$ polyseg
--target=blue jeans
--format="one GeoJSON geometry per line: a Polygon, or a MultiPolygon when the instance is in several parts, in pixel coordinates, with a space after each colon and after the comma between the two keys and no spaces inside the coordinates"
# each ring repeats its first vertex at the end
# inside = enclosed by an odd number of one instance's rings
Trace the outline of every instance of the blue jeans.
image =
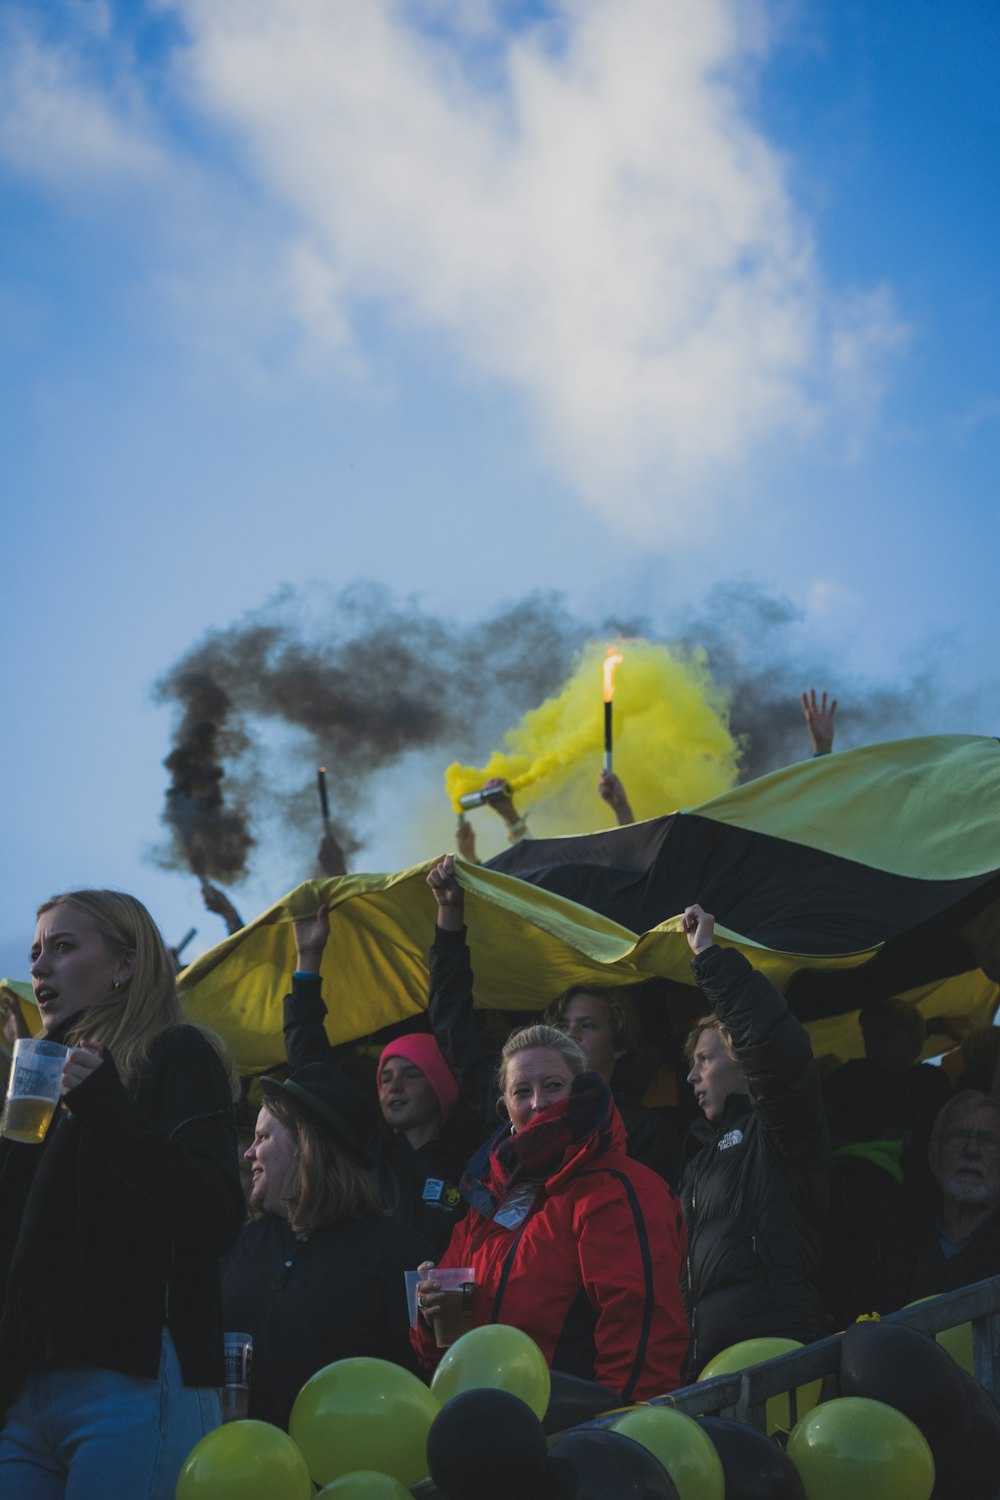
{"type": "Polygon", "coordinates": [[[131,1500],[174,1500],[178,1474],[188,1454],[203,1435],[219,1425],[219,1402],[216,1388],[184,1387],[173,1341],[164,1330],[159,1378],[149,1379],[130,1376],[83,1363],[65,1363],[48,1366],[30,1376],[7,1414],[0,1436],[0,1495],[5,1500],[131,1500]]]}

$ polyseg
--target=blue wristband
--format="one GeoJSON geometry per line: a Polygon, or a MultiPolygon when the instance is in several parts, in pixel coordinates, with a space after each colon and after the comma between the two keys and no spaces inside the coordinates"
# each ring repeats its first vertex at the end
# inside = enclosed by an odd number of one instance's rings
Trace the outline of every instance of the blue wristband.
{"type": "Polygon", "coordinates": [[[292,980],[305,979],[318,979],[321,977],[319,973],[303,971],[294,971],[292,975],[292,980]]]}

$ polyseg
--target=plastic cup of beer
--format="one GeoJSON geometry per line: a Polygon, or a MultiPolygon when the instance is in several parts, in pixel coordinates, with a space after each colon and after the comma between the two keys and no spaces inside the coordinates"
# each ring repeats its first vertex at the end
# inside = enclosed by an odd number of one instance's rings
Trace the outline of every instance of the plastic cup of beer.
{"type": "Polygon", "coordinates": [[[40,1038],[20,1038],[15,1041],[13,1059],[0,1127],[0,1133],[7,1139],[27,1144],[38,1144],[43,1141],[60,1096],[63,1070],[68,1051],[63,1045],[40,1038]]]}
{"type": "Polygon", "coordinates": [[[439,1286],[442,1294],[440,1311],[434,1318],[435,1341],[438,1347],[449,1347],[473,1327],[473,1298],[475,1282],[475,1268],[435,1268],[430,1276],[439,1286]]]}
{"type": "Polygon", "coordinates": [[[238,1332],[226,1332],[224,1336],[224,1359],[226,1379],[220,1392],[221,1417],[223,1422],[247,1419],[248,1413],[253,1351],[253,1339],[249,1334],[238,1332]]]}

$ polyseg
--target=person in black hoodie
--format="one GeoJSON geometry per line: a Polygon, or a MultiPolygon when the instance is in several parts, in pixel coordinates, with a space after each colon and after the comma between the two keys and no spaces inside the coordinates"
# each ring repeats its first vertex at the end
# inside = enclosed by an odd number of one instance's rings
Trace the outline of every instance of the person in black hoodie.
{"type": "Polygon", "coordinates": [[[726,1347],[750,1338],[779,1335],[807,1342],[828,1331],[819,1289],[828,1194],[829,1145],[819,1077],[806,1031],[788,1010],[783,997],[738,951],[714,944],[714,917],[694,904],[684,911],[683,927],[694,956],[691,970],[714,1009],[691,1028],[687,1049],[691,1067],[688,1077],[703,1117],[692,1125],[686,1145],[680,1190],[688,1227],[687,1303],[693,1338],[692,1359],[697,1371],[726,1347]]]}
{"type": "Polygon", "coordinates": [[[218,1260],[239,1234],[244,1206],[238,1177],[232,1067],[218,1038],[182,1021],[169,952],[145,908],[131,896],[111,891],[78,891],[56,896],[39,909],[30,969],[44,1035],[68,1048],[62,1075],[62,1101],[40,1145],[0,1140],[0,1494],[26,1500],[114,1495],[136,1500],[172,1500],[181,1465],[196,1442],[219,1421],[218,1389],[224,1377],[218,1260]]]}

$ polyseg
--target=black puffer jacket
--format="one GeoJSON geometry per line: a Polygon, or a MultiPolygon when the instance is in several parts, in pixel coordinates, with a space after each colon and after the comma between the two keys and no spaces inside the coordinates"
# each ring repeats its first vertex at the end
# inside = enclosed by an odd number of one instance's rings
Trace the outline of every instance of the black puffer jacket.
{"type": "Polygon", "coordinates": [[[808,1341],[827,1332],[819,1290],[828,1195],[829,1148],[820,1084],[807,1033],[788,1010],[783,997],[738,951],[714,945],[695,957],[691,967],[714,1012],[727,1025],[749,1086],[749,1095],[730,1095],[717,1125],[700,1118],[691,1128],[686,1146],[681,1194],[688,1223],[688,1310],[692,1325],[694,1365],[698,1371],[718,1352],[749,1337],[782,1336],[808,1341]]]}

